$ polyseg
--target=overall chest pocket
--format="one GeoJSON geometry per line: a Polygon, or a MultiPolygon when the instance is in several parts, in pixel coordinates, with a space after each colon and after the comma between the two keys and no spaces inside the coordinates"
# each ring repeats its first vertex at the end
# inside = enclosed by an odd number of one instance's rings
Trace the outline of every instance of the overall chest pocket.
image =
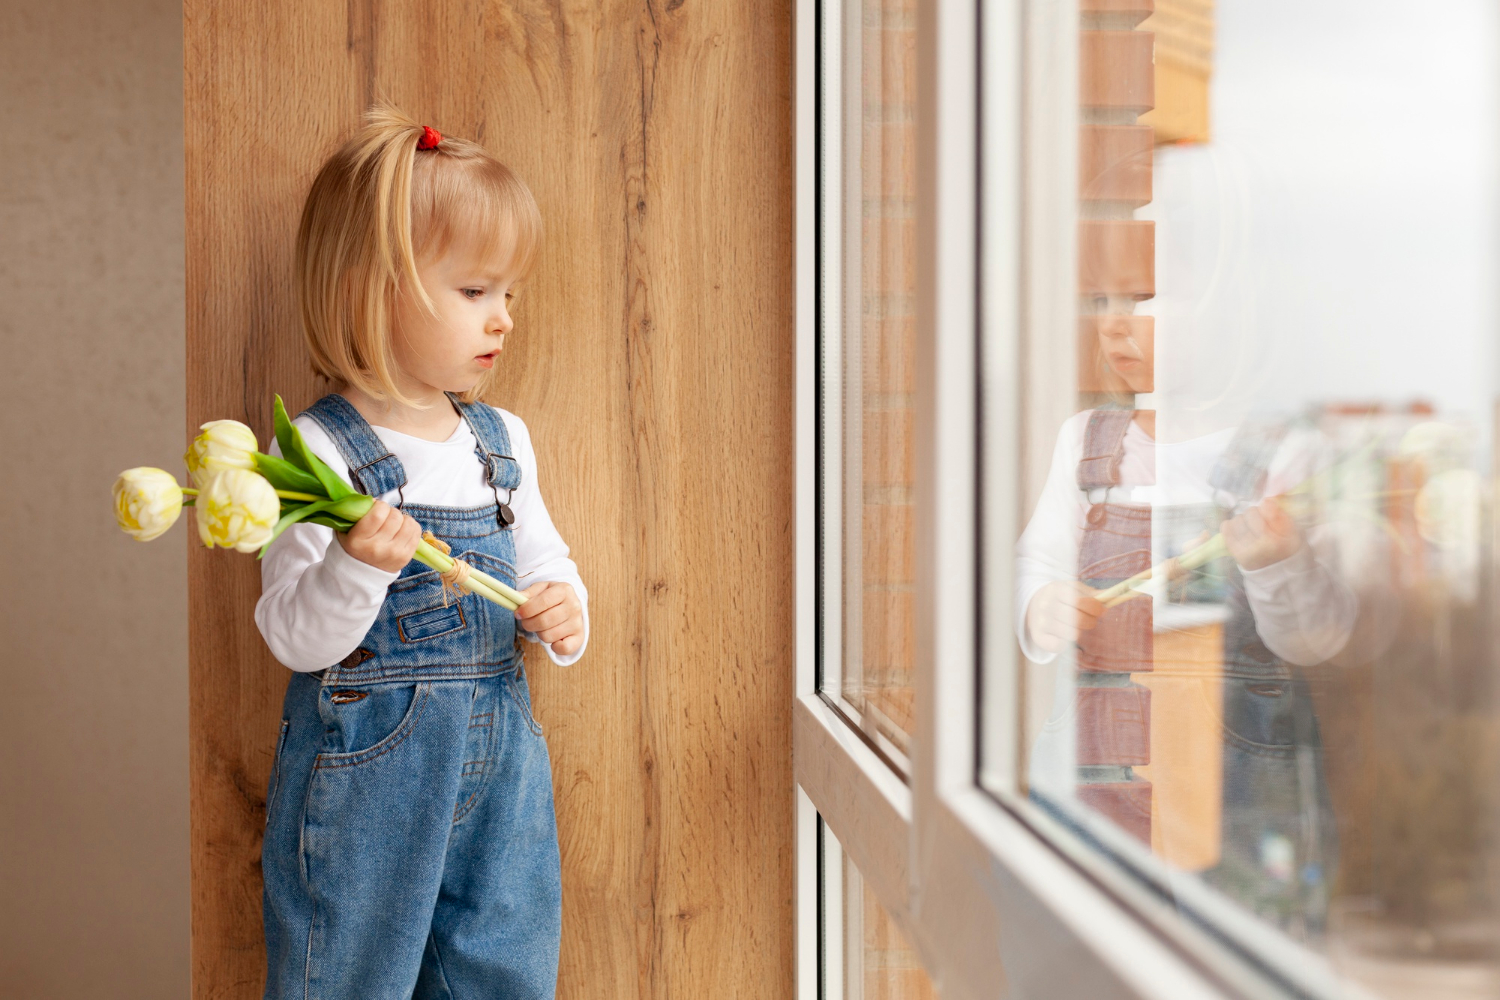
{"type": "Polygon", "coordinates": [[[452,599],[447,607],[441,606],[414,611],[398,616],[396,622],[398,636],[403,643],[413,643],[446,635],[465,629],[468,623],[460,600],[452,599]]]}

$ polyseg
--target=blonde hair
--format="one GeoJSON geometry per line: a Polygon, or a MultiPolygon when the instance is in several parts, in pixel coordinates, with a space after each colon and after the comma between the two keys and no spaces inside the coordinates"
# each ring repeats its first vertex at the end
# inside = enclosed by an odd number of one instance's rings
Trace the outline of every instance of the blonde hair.
{"type": "MultiPolygon", "coordinates": [[[[479,255],[508,257],[508,270],[518,282],[532,267],[541,237],[541,219],[535,200],[525,184],[477,143],[444,135],[436,148],[418,151],[425,127],[383,102],[367,111],[362,129],[327,160],[314,180],[304,206],[296,242],[296,272],[304,334],[316,373],[357,388],[375,398],[409,403],[395,387],[392,319],[398,295],[409,290],[428,311],[434,307],[417,274],[417,260],[439,257],[458,242],[479,255]]],[[[490,379],[488,375],[462,396],[467,402],[479,398],[490,379]]]]}

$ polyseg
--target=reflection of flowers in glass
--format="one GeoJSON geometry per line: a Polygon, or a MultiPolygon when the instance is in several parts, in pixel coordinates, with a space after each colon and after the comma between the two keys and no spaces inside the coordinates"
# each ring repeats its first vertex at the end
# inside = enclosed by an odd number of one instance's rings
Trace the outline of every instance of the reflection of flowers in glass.
{"type": "Polygon", "coordinates": [[[1479,542],[1482,487],[1479,475],[1471,469],[1455,468],[1436,474],[1423,485],[1415,500],[1414,511],[1418,531],[1422,538],[1442,549],[1458,549],[1475,545],[1479,542]]]}
{"type": "Polygon", "coordinates": [[[173,476],[163,470],[150,467],[139,467],[123,471],[112,486],[117,524],[128,534],[140,541],[150,541],[160,536],[172,526],[180,515],[183,504],[183,492],[173,476]]]}
{"type": "Polygon", "coordinates": [[[202,425],[184,457],[190,475],[197,487],[204,487],[214,474],[231,469],[252,470],[256,468],[255,454],[258,450],[258,443],[252,429],[240,422],[228,419],[211,421],[202,425]]]}
{"type": "Polygon", "coordinates": [[[255,552],[269,541],[279,518],[280,501],[273,486],[263,477],[253,472],[241,469],[230,469],[213,475],[201,491],[196,502],[196,515],[199,537],[207,548],[231,548],[244,553],[255,552]]]}
{"type": "Polygon", "coordinates": [[[1429,474],[1467,465],[1474,447],[1472,431],[1467,427],[1439,421],[1424,421],[1409,428],[1401,438],[1397,450],[1398,456],[1420,458],[1429,474]]]}

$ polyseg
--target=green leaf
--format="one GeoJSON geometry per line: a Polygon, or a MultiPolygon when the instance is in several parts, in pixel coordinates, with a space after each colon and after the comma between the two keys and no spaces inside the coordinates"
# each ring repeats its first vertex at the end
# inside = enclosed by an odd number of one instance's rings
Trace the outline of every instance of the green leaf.
{"type": "Polygon", "coordinates": [[[312,471],[323,485],[329,498],[336,501],[347,497],[360,495],[344,480],[325,463],[309,450],[302,441],[299,433],[293,428],[296,444],[300,446],[305,453],[306,459],[312,471]]]}
{"type": "Polygon", "coordinates": [[[321,525],[340,532],[348,532],[355,523],[334,515],[326,513],[307,518],[306,523],[321,525]]]}
{"type": "Polygon", "coordinates": [[[319,492],[324,493],[330,500],[337,500],[354,494],[354,490],[308,448],[297,428],[293,425],[290,429],[290,441],[293,451],[289,457],[298,465],[317,478],[323,488],[319,492]]]}
{"type": "Polygon", "coordinates": [[[255,457],[258,472],[268,480],[277,489],[319,495],[327,495],[323,485],[319,478],[285,459],[256,452],[255,457]]]}
{"type": "MultiPolygon", "coordinates": [[[[295,430],[285,409],[284,404],[279,394],[274,394],[273,417],[275,436],[283,456],[289,460],[293,460],[292,436],[295,430]]],[[[312,470],[304,470],[310,474],[312,470]]]]}
{"type": "Polygon", "coordinates": [[[277,442],[286,460],[317,479],[322,486],[320,490],[296,490],[300,492],[317,492],[335,500],[356,494],[351,487],[308,448],[299,431],[288,417],[282,401],[278,393],[274,398],[273,411],[277,442]]]}

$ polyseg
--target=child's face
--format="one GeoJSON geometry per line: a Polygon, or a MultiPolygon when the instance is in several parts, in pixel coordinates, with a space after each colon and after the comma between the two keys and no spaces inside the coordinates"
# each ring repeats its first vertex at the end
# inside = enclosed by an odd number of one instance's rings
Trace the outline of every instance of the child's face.
{"type": "Polygon", "coordinates": [[[492,368],[513,325],[508,309],[513,296],[513,276],[507,272],[507,263],[481,259],[457,246],[439,258],[419,260],[418,275],[435,308],[430,314],[414,295],[401,294],[396,307],[393,351],[402,376],[431,389],[459,393],[469,390],[492,368]]]}
{"type": "Polygon", "coordinates": [[[1150,327],[1140,328],[1133,321],[1129,300],[1110,300],[1101,298],[1095,301],[1096,323],[1100,351],[1110,369],[1135,393],[1152,392],[1154,378],[1154,338],[1147,333],[1150,327]]]}

